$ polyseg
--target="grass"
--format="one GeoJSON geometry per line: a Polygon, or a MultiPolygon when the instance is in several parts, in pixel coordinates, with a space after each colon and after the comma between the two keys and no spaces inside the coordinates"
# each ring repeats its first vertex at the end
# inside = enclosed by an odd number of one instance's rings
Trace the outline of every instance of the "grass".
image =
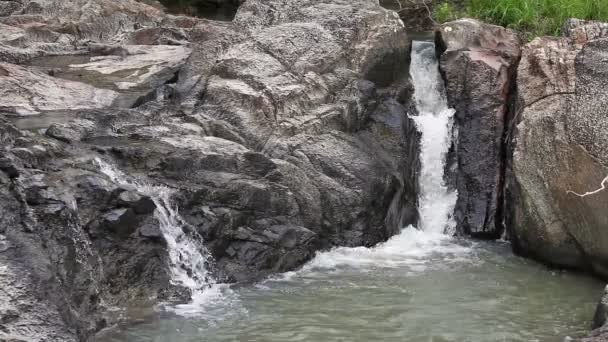
{"type": "Polygon", "coordinates": [[[466,0],[463,5],[454,5],[452,1],[445,1],[436,6],[434,10],[435,19],[439,22],[444,22],[464,17],[476,18],[491,23],[511,28],[525,33],[532,37],[546,35],[559,35],[566,19],[573,18],[604,21],[608,21],[608,0],[466,0]]]}

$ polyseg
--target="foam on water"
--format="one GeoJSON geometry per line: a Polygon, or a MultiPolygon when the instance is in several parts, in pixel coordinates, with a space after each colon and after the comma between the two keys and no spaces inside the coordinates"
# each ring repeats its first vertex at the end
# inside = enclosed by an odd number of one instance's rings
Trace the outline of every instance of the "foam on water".
{"type": "Polygon", "coordinates": [[[303,267],[302,271],[306,271],[348,268],[356,268],[362,270],[370,270],[380,268],[402,268],[414,271],[423,271],[432,266],[432,257],[440,255],[445,262],[460,260],[462,256],[470,253],[470,247],[455,243],[452,238],[444,234],[421,231],[411,226],[402,230],[402,232],[385,243],[372,248],[361,247],[353,248],[336,248],[328,252],[318,254],[313,260],[303,267]]]}
{"type": "MultiPolygon", "coordinates": [[[[328,252],[320,253],[298,273],[310,273],[316,270],[337,270],[345,268],[356,268],[361,270],[383,268],[403,268],[413,272],[421,272],[439,262],[445,265],[451,262],[461,261],[471,252],[471,248],[458,243],[451,237],[454,227],[452,215],[457,198],[457,193],[446,186],[444,179],[447,155],[452,142],[454,109],[448,108],[447,99],[435,54],[434,43],[413,41],[411,68],[410,76],[414,85],[414,94],[418,115],[412,117],[421,136],[420,151],[421,170],[419,176],[420,193],[418,210],[420,218],[418,227],[407,226],[397,235],[385,243],[372,248],[337,248],[328,252]]],[[[290,273],[287,278],[294,274],[290,273]]]]}

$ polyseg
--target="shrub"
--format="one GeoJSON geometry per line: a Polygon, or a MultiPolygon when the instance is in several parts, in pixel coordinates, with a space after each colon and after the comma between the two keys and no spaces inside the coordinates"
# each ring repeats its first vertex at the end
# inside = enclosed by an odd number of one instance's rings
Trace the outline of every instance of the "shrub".
{"type": "Polygon", "coordinates": [[[445,2],[438,5],[434,10],[434,15],[436,20],[441,23],[458,19],[459,15],[454,5],[448,2],[445,2]]]}
{"type": "Polygon", "coordinates": [[[558,35],[566,19],[575,18],[593,20],[608,21],[608,0],[467,0],[460,10],[456,10],[449,0],[440,4],[435,12],[436,20],[442,22],[451,20],[455,17],[470,17],[522,31],[532,36],[547,35],[558,35]]]}

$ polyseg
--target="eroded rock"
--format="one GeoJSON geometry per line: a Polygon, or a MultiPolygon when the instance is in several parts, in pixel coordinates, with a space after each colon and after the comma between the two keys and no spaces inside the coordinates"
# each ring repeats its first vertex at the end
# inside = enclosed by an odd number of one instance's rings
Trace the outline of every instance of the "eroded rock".
{"type": "Polygon", "coordinates": [[[5,63],[0,63],[0,107],[3,111],[18,115],[27,115],[40,114],[46,111],[76,109],[85,109],[109,107],[117,96],[116,92],[105,89],[99,89],[83,83],[58,79],[45,74],[16,65],[5,63]]]}
{"type": "Polygon", "coordinates": [[[458,199],[455,210],[458,231],[472,236],[486,238],[498,238],[504,230],[502,205],[503,201],[504,170],[506,166],[505,143],[505,135],[511,119],[510,97],[515,86],[515,75],[520,56],[520,40],[514,31],[497,26],[483,24],[470,18],[447,23],[436,29],[443,52],[441,56],[441,68],[446,80],[448,98],[450,106],[456,109],[455,122],[458,131],[453,154],[448,158],[456,164],[456,170],[452,182],[458,193],[458,199]]]}
{"type": "MultiPolygon", "coordinates": [[[[107,92],[132,91],[145,84],[153,89],[133,109],[106,103],[59,113],[44,135],[33,130],[49,126],[29,123],[30,132],[21,132],[2,120],[0,130],[10,141],[3,152],[0,186],[7,191],[19,209],[0,217],[23,222],[21,226],[5,225],[7,240],[39,252],[24,258],[24,267],[31,268],[34,276],[46,277],[51,308],[57,308],[68,332],[82,340],[114,321],[103,314],[106,305],[149,305],[151,300],[185,299],[189,292],[171,284],[166,243],[154,215],[154,202],[137,190],[137,184],[161,185],[171,188],[188,234],[201,234],[215,260],[208,260],[219,281],[249,281],[299,267],[321,249],[337,246],[371,246],[390,237],[405,225],[415,223],[415,178],[408,166],[416,161],[409,149],[416,145],[406,115],[409,45],[401,21],[393,12],[382,9],[375,0],[339,1],[309,0],[297,4],[278,0],[251,0],[242,5],[232,24],[168,16],[154,8],[131,1],[88,0],[88,10],[80,2],[34,1],[0,23],[16,28],[6,32],[7,59],[30,62],[28,67],[8,65],[21,72],[50,82],[48,88],[69,84],[107,92]],[[96,157],[107,161],[142,182],[124,187],[103,175],[93,161],[96,157]],[[37,41],[29,26],[52,31],[37,41]],[[49,50],[61,56],[45,57],[46,66],[29,57],[46,55],[49,50]],[[182,40],[193,40],[188,48],[182,40]]],[[[6,99],[6,107],[40,112],[48,94],[30,89],[44,100],[6,99]]],[[[92,94],[80,94],[79,101],[96,100],[92,94]]]]}
{"type": "Polygon", "coordinates": [[[567,31],[571,36],[559,38],[538,38],[524,47],[521,65],[518,76],[520,100],[517,119],[518,125],[513,137],[514,152],[512,169],[509,177],[507,205],[509,209],[509,226],[515,250],[521,253],[561,267],[589,269],[604,277],[608,275],[606,247],[608,243],[606,213],[608,209],[608,191],[602,190],[603,181],[608,174],[608,150],[606,92],[607,73],[603,62],[608,46],[607,39],[601,36],[603,23],[571,22],[567,31]],[[582,40],[581,32],[596,32],[600,35],[590,34],[587,41],[582,40]]]}

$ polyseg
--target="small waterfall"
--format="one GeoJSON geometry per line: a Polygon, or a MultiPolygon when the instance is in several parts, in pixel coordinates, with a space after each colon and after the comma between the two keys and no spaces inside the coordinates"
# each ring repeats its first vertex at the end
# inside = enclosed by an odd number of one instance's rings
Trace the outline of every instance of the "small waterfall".
{"type": "Polygon", "coordinates": [[[175,306],[175,312],[186,315],[197,315],[204,304],[221,296],[220,288],[210,273],[208,267],[212,259],[210,254],[203,243],[202,237],[195,233],[187,234],[184,230],[186,224],[179,214],[177,206],[170,201],[174,190],[164,186],[155,186],[147,184],[126,175],[112,165],[96,157],[95,161],[101,172],[110,178],[112,182],[118,185],[133,189],[143,195],[151,198],[154,202],[156,207],[155,216],[159,223],[160,229],[166,241],[170,260],[170,268],[173,284],[185,286],[192,291],[192,304],[175,306]]]}
{"type": "Polygon", "coordinates": [[[414,93],[417,112],[417,116],[410,116],[421,134],[420,151],[421,170],[418,179],[419,183],[418,208],[420,218],[418,228],[409,226],[388,241],[373,248],[336,248],[328,252],[318,254],[302,271],[314,273],[320,269],[322,274],[325,270],[344,268],[371,269],[380,267],[404,269],[408,273],[415,273],[454,262],[462,262],[465,255],[469,255],[471,249],[456,242],[451,237],[455,224],[452,217],[458,194],[448,188],[444,179],[447,156],[452,141],[454,109],[448,107],[446,93],[435,52],[435,45],[431,42],[413,41],[410,75],[415,89],[414,93]]]}
{"type": "Polygon", "coordinates": [[[457,199],[457,193],[448,189],[444,179],[447,156],[452,140],[453,117],[456,111],[448,107],[446,92],[439,70],[438,62],[435,53],[435,45],[430,42],[413,41],[412,49],[411,70],[410,74],[414,85],[414,94],[418,115],[412,117],[421,136],[421,150],[420,154],[421,168],[419,179],[420,190],[419,201],[420,229],[424,231],[442,233],[454,230],[455,226],[452,216],[457,199]]]}

